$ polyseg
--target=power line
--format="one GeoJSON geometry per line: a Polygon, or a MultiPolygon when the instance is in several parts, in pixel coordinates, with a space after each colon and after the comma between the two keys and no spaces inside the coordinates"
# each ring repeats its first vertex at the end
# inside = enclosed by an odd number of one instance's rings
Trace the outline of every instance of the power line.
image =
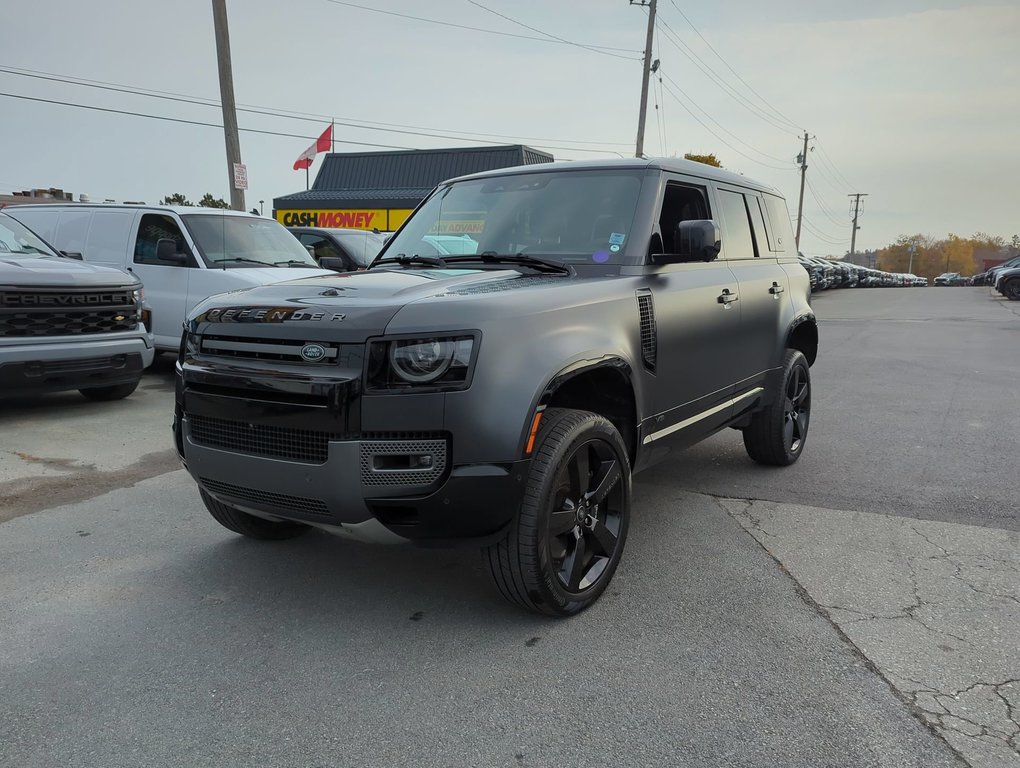
{"type": "Polygon", "coordinates": [[[536,28],[514,19],[486,6],[475,0],[466,0],[471,4],[487,12],[521,27],[540,34],[544,35],[554,41],[559,42],[601,54],[629,60],[633,60],[631,56],[624,56],[610,51],[599,46],[592,46],[571,41],[536,28]]]}
{"type": "Polygon", "coordinates": [[[722,131],[750,150],[766,158],[779,162],[788,162],[785,158],[773,156],[759,150],[745,142],[723,126],[705,110],[698,105],[691,96],[682,89],[670,76],[660,69],[663,76],[682,94],[693,104],[712,122],[722,131]]]}
{"type": "Polygon", "coordinates": [[[846,222],[838,219],[827,209],[826,209],[816,193],[810,181],[806,179],[806,186],[818,205],[821,212],[834,224],[840,227],[845,226],[846,222]]]}
{"type": "Polygon", "coordinates": [[[729,63],[711,44],[694,25],[682,10],[675,0],[670,0],[671,3],[681,16],[704,43],[741,83],[745,86],[775,115],[789,124],[792,128],[797,129],[799,128],[798,124],[787,117],[781,112],[773,106],[752,87],[729,63]]]}
{"type": "MultiPolygon", "coordinates": [[[[328,2],[339,5],[381,14],[455,28],[514,38],[550,43],[565,43],[563,41],[547,37],[538,37],[518,34],[450,22],[384,10],[341,0],[326,0],[328,2]]],[[[581,45],[583,47],[594,52],[604,53],[614,51],[625,51],[633,54],[639,52],[628,49],[596,45],[581,45]]],[[[631,61],[633,57],[616,54],[611,54],[631,61]]],[[[569,41],[569,45],[580,45],[569,41]]]]}
{"type": "MultiPolygon", "coordinates": [[[[517,137],[506,135],[462,132],[465,136],[450,135],[419,130],[410,130],[384,127],[371,121],[350,122],[343,119],[337,120],[329,116],[309,116],[305,113],[291,113],[267,108],[238,107],[236,111],[316,123],[330,119],[337,125],[363,130],[484,143],[486,139],[469,137],[472,135],[521,140],[532,142],[556,142],[562,140],[533,137],[517,137]]],[[[96,89],[201,106],[219,108],[219,103],[210,99],[154,91],[148,92],[120,84],[74,79],[48,73],[39,73],[0,66],[0,72],[96,89]]],[[[585,147],[568,147],[534,143],[536,147],[608,154],[620,154],[610,150],[589,149],[585,147]]],[[[564,143],[611,145],[615,143],[563,140],[564,143]]],[[[342,142],[356,144],[360,142],[342,142]]],[[[620,141],[619,146],[626,145],[620,141]]]]}
{"type": "MultiPolygon", "coordinates": [[[[0,92],[0,96],[5,97],[55,105],[157,120],[223,129],[222,124],[156,115],[76,103],[32,97],[23,95],[0,92]]],[[[309,139],[313,140],[318,137],[248,128],[239,128],[244,132],[293,138],[309,139]]],[[[337,140],[338,143],[396,149],[416,149],[412,147],[337,140]]]]}
{"type": "Polygon", "coordinates": [[[842,180],[843,183],[848,187],[855,189],[858,188],[850,182],[846,177],[838,168],[826,152],[819,142],[816,141],[816,146],[821,156],[831,169],[837,178],[842,180]]]}
{"type": "Polygon", "coordinates": [[[762,166],[778,170],[794,170],[791,168],[786,168],[765,163],[747,154],[728,142],[724,139],[702,120],[673,92],[671,88],[662,82],[662,87],[699,123],[711,134],[718,140],[726,146],[738,154],[747,159],[762,166]]]}
{"type": "Polygon", "coordinates": [[[836,245],[844,245],[848,243],[850,239],[840,239],[829,234],[824,233],[815,227],[805,218],[803,224],[806,229],[817,238],[829,244],[836,245]]]}
{"type": "Polygon", "coordinates": [[[665,30],[667,39],[704,74],[732,98],[754,115],[778,129],[784,132],[789,132],[789,126],[780,122],[738,92],[721,78],[711,67],[704,63],[690,47],[686,45],[672,29],[664,19],[659,21],[665,30]]]}

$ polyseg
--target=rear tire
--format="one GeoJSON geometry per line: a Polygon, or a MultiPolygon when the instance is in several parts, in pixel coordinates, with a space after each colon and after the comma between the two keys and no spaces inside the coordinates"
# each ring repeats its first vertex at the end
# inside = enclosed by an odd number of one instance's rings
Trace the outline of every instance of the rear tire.
{"type": "Polygon", "coordinates": [[[124,384],[101,387],[79,389],[80,394],[92,401],[110,401],[122,399],[132,394],[138,386],[140,379],[135,381],[124,384]]]}
{"type": "Polygon", "coordinates": [[[599,415],[585,411],[550,408],[543,415],[538,443],[530,467],[523,502],[505,539],[483,550],[483,557],[501,594],[509,601],[526,609],[554,616],[571,616],[592,605],[609,584],[621,558],[629,523],[631,492],[631,472],[626,446],[613,424],[599,415]]]}
{"type": "Polygon", "coordinates": [[[782,378],[771,403],[765,409],[753,415],[750,425],[743,430],[745,449],[752,460],[763,465],[786,466],[793,464],[802,453],[809,425],[811,395],[810,372],[806,357],[798,350],[787,349],[784,356],[782,378]]]}
{"type": "Polygon", "coordinates": [[[1012,301],[1020,300],[1020,277],[1011,279],[1003,285],[1001,293],[1008,299],[1012,301]]]}
{"type": "Polygon", "coordinates": [[[214,519],[227,529],[250,538],[261,540],[283,540],[293,538],[307,532],[309,526],[287,521],[270,521],[241,511],[215,499],[204,490],[200,488],[200,494],[203,502],[214,519]]]}

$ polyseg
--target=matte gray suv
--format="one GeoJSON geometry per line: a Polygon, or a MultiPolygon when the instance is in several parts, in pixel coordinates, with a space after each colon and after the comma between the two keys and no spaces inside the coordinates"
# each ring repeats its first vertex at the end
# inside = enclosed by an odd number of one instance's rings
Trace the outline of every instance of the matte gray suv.
{"type": "Polygon", "coordinates": [[[741,430],[750,458],[763,464],[789,465],[803,453],[811,405],[809,370],[819,342],[806,273],[798,262],[785,201],[775,191],[736,175],[684,160],[626,161],[548,164],[472,175],[440,184],[389,241],[368,271],[299,280],[215,296],[198,306],[188,320],[177,369],[175,444],[214,519],[235,532],[261,539],[289,538],[314,526],[340,534],[426,545],[477,543],[502,595],[523,607],[555,615],[571,615],[590,605],[606,588],[622,555],[631,512],[631,475],[727,426],[741,430]],[[458,237],[455,256],[437,243],[458,237]]]}

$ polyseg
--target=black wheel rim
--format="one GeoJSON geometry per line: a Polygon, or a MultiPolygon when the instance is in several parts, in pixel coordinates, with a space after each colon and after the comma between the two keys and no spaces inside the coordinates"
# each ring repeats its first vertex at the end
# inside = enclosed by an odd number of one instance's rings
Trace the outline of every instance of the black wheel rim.
{"type": "Polygon", "coordinates": [[[583,443],[574,450],[559,471],[548,523],[550,564],[561,587],[569,593],[581,593],[594,587],[606,572],[619,544],[625,501],[620,462],[613,448],[605,441],[597,439],[583,443]]]}
{"type": "Polygon", "coordinates": [[[800,365],[795,365],[788,380],[785,394],[784,417],[784,442],[787,449],[792,453],[796,453],[801,449],[808,428],[810,409],[810,384],[807,374],[800,365]]]}

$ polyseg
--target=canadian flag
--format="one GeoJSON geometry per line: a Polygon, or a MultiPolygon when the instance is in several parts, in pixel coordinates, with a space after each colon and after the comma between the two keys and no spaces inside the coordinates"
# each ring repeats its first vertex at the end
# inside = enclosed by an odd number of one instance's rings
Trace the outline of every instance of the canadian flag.
{"type": "Polygon", "coordinates": [[[317,153],[329,151],[331,147],[333,126],[331,124],[320,136],[315,143],[303,152],[295,162],[293,166],[294,170],[306,169],[310,167],[317,153]]]}

